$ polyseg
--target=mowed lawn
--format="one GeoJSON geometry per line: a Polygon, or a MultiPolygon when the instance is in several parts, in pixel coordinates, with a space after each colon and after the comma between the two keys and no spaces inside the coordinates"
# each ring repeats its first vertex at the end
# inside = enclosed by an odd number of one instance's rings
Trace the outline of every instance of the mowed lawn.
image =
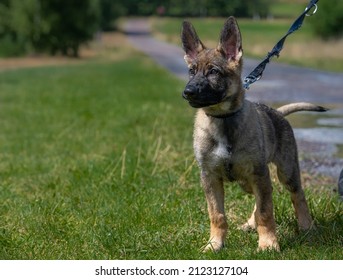
{"type": "Polygon", "coordinates": [[[204,195],[199,183],[199,172],[194,160],[192,148],[192,127],[194,111],[182,100],[181,93],[184,83],[158,67],[147,58],[134,52],[128,58],[114,62],[92,61],[74,65],[22,69],[0,72],[0,259],[343,259],[343,204],[338,201],[338,197],[329,191],[318,191],[318,186],[306,189],[312,214],[316,220],[317,230],[298,234],[296,224],[288,193],[276,183],[274,187],[277,228],[282,252],[257,252],[257,234],[243,232],[236,228],[247,219],[253,207],[254,200],[234,184],[227,185],[226,192],[228,220],[230,231],[225,249],[217,254],[209,253],[203,254],[200,249],[208,240],[209,224],[204,195]]]}

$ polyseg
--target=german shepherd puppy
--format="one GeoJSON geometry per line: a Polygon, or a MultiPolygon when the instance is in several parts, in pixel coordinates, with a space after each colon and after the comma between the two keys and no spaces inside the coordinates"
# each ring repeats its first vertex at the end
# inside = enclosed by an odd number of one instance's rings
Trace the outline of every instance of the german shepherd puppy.
{"type": "Polygon", "coordinates": [[[189,81],[184,89],[183,96],[191,106],[198,109],[195,120],[194,131],[194,146],[195,156],[201,171],[201,181],[205,191],[211,225],[210,238],[205,250],[212,250],[216,251],[222,248],[228,231],[228,226],[224,210],[224,181],[238,181],[245,191],[254,194],[256,201],[253,213],[246,223],[241,227],[245,230],[256,228],[259,236],[258,250],[272,249],[279,250],[273,211],[272,188],[268,165],[271,161],[276,165],[278,177],[290,192],[299,227],[304,230],[310,229],[313,223],[301,184],[296,142],[290,125],[284,116],[297,111],[325,111],[325,108],[308,103],[297,103],[286,105],[276,110],[270,108],[265,105],[251,102],[244,98],[245,92],[241,81],[242,63],[242,43],[240,31],[235,19],[231,17],[226,21],[222,30],[217,48],[211,49],[206,48],[199,38],[193,26],[188,21],[183,23],[181,36],[183,48],[185,52],[185,60],[189,69],[189,81]]]}

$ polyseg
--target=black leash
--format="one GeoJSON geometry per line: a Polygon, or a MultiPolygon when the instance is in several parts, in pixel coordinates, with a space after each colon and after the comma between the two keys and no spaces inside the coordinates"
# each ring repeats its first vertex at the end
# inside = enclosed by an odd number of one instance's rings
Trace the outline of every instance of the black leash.
{"type": "Polygon", "coordinates": [[[307,6],[302,14],[297,18],[288,31],[284,37],[280,40],[278,42],[274,47],[271,52],[269,52],[265,59],[246,77],[244,78],[243,85],[245,89],[249,89],[250,85],[255,82],[259,80],[261,78],[267,64],[273,56],[275,56],[279,57],[281,51],[283,47],[285,41],[288,36],[297,30],[301,27],[304,20],[305,16],[311,16],[316,13],[317,9],[317,5],[315,4],[320,0],[310,0],[310,2],[307,6]],[[315,10],[311,13],[313,14],[308,14],[308,12],[315,6],[315,10]]]}

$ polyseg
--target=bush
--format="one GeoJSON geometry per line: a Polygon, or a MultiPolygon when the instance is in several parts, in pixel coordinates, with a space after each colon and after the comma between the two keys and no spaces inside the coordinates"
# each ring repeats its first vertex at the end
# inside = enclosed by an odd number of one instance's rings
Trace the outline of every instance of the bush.
{"type": "Polygon", "coordinates": [[[11,4],[11,0],[0,0],[0,52],[1,56],[17,56],[21,55],[25,53],[28,46],[27,41],[25,37],[21,32],[17,32],[15,28],[17,24],[15,14],[10,8],[11,4]]]}
{"type": "MultiPolygon", "coordinates": [[[[19,0],[0,0],[0,44],[4,46],[0,49],[1,55],[16,55],[20,52],[24,53],[29,51],[42,52],[48,52],[52,54],[60,53],[64,55],[73,56],[78,56],[80,45],[93,38],[94,33],[100,29],[101,21],[101,12],[100,5],[107,1],[101,0],[19,0]],[[11,49],[13,45],[13,52],[11,49]]],[[[104,19],[103,23],[105,26],[106,22],[104,19]]]]}
{"type": "Polygon", "coordinates": [[[245,17],[260,16],[264,17],[268,15],[271,2],[271,0],[218,0],[214,1],[206,0],[190,0],[186,1],[182,0],[143,0],[139,1],[133,0],[127,0],[117,4],[117,9],[121,10],[122,14],[129,15],[149,16],[155,14],[170,16],[185,17],[192,16],[196,17],[197,16],[222,16],[226,17],[232,15],[239,17],[245,17]]]}
{"type": "MultiPolygon", "coordinates": [[[[99,2],[96,0],[45,0],[40,2],[40,6],[38,11],[41,23],[39,27],[38,34],[32,33],[30,37],[31,40],[35,49],[39,50],[48,51],[52,54],[60,52],[64,55],[77,57],[80,45],[85,42],[93,38],[93,34],[100,28],[100,17],[99,2]]],[[[31,22],[32,27],[35,22],[31,22]]]]}
{"type": "Polygon", "coordinates": [[[343,35],[342,23],[343,21],[343,0],[323,0],[318,3],[318,11],[315,17],[311,21],[315,34],[319,36],[324,39],[333,38],[338,37],[343,35]]]}
{"type": "Polygon", "coordinates": [[[18,40],[15,36],[11,36],[14,34],[6,34],[1,38],[0,47],[0,55],[4,57],[9,57],[20,56],[26,53],[26,47],[25,41],[18,40]]]}

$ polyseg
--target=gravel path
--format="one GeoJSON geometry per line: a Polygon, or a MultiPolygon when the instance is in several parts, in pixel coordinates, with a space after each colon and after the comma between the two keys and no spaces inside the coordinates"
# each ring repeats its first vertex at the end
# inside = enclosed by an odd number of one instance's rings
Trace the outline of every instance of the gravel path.
{"type": "MultiPolygon", "coordinates": [[[[251,89],[247,93],[247,98],[253,101],[265,103],[285,103],[301,101],[311,102],[326,106],[335,105],[336,109],[332,111],[338,120],[343,120],[343,73],[332,73],[286,65],[272,62],[267,66],[262,79],[251,86],[251,89]]],[[[153,38],[150,33],[150,27],[146,19],[131,19],[126,22],[124,30],[127,35],[129,40],[134,47],[148,55],[158,63],[182,79],[187,80],[188,77],[186,64],[183,59],[184,53],[181,47],[166,43],[153,38]]],[[[318,132],[315,140],[313,132],[310,138],[303,136],[305,131],[295,130],[299,147],[301,162],[301,167],[310,174],[327,176],[333,178],[332,182],[337,182],[339,174],[343,166],[343,159],[335,158],[331,155],[337,151],[337,144],[343,144],[343,126],[339,124],[336,135],[337,141],[333,143],[326,143],[318,132]]],[[[244,60],[243,75],[246,76],[261,61],[245,58],[244,60]]],[[[324,118],[329,115],[323,115],[324,118]]]]}

